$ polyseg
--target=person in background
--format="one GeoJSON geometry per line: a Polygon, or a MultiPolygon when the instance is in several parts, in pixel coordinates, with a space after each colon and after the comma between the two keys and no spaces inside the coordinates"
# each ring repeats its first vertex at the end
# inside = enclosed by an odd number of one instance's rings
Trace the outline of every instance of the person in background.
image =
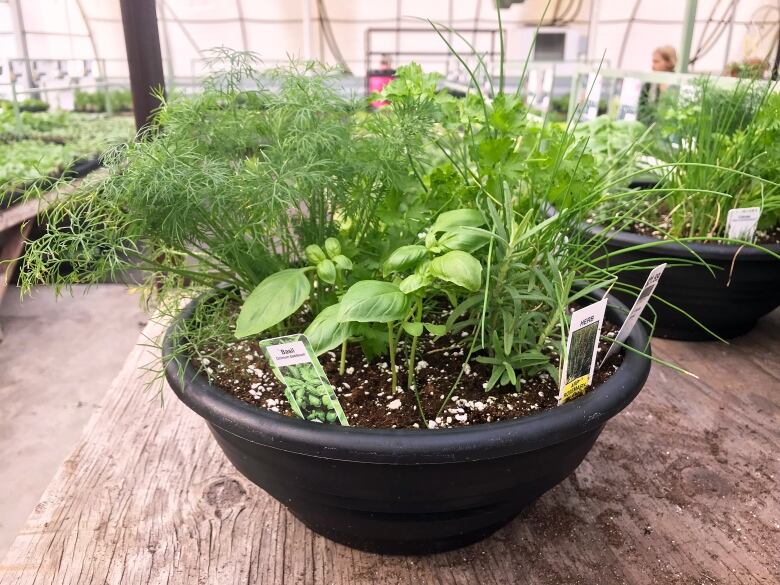
{"type": "Polygon", "coordinates": [[[395,73],[395,69],[393,69],[390,56],[387,54],[382,54],[380,62],[379,71],[387,73],[391,75],[395,73]]]}
{"type": "MultiPolygon", "coordinates": [[[[637,117],[639,121],[649,125],[655,121],[657,108],[660,96],[668,89],[667,84],[649,83],[644,83],[639,98],[637,117]]],[[[675,48],[670,45],[664,45],[655,49],[652,55],[651,67],[654,72],[675,72],[677,64],[677,53],[675,48]]]]}
{"type": "MultiPolygon", "coordinates": [[[[367,72],[367,95],[381,92],[383,88],[395,78],[396,71],[392,66],[390,56],[384,53],[381,57],[379,69],[373,70],[367,72]]],[[[389,102],[382,100],[375,100],[371,102],[371,106],[376,109],[388,105],[389,102]]]]}
{"type": "Polygon", "coordinates": [[[652,55],[652,70],[660,72],[674,72],[677,64],[677,54],[675,48],[670,45],[667,45],[656,48],[652,55]]]}

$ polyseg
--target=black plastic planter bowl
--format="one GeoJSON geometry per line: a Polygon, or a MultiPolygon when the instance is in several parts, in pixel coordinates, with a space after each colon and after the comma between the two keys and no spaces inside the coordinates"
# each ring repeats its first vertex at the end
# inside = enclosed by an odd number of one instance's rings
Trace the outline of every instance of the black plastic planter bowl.
{"type": "MultiPolygon", "coordinates": [[[[312,530],[349,547],[388,554],[422,554],[447,550],[476,542],[512,520],[524,507],[572,473],[590,450],[607,421],[627,406],[642,389],[651,367],[648,358],[628,351],[621,366],[610,379],[587,395],[556,408],[519,419],[456,429],[428,430],[387,430],[316,424],[270,412],[248,404],[210,385],[186,360],[170,361],[165,374],[176,395],[189,407],[204,418],[227,457],[241,473],[280,502],[312,530]]],[[[170,355],[181,320],[189,318],[195,306],[192,302],[169,329],[164,344],[165,355],[170,355]]],[[[648,339],[641,326],[636,326],[626,342],[634,348],[644,348],[648,339]]],[[[627,309],[620,303],[612,300],[607,313],[611,321],[620,322],[627,309]]]]}
{"type": "MultiPolygon", "coordinates": [[[[614,265],[638,261],[648,264],[659,264],[668,258],[700,263],[693,265],[667,267],[654,292],[655,296],[684,311],[696,320],[721,337],[730,338],[745,334],[755,326],[757,320],[780,305],[780,260],[763,250],[747,246],[695,243],[683,245],[672,242],[658,243],[659,239],[620,231],[608,231],[602,252],[621,252],[609,261],[614,265]],[[644,249],[622,252],[628,248],[653,242],[657,244],[644,249]],[[711,267],[712,272],[698,261],[692,251],[711,267]]],[[[662,338],[693,341],[714,340],[713,336],[691,319],[676,309],[658,300],[651,300],[650,304],[655,311],[657,319],[653,335],[662,338]]],[[[649,270],[622,271],[619,281],[641,288],[649,274],[649,270]]],[[[585,223],[583,229],[591,235],[602,232],[602,229],[585,223]]],[[[616,296],[628,304],[635,298],[615,291],[616,296]]],[[[772,244],[764,247],[780,256],[780,245],[772,244]]]]}

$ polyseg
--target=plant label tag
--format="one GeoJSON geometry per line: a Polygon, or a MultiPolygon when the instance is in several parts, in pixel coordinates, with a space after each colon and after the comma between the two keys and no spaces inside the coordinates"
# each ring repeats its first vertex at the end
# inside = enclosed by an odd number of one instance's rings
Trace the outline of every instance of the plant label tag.
{"type": "Polygon", "coordinates": [[[265,348],[274,365],[278,368],[286,366],[290,366],[311,361],[306,351],[305,344],[301,341],[295,341],[290,343],[283,343],[276,345],[268,346],[265,348]]]}
{"type": "Polygon", "coordinates": [[[537,101],[537,97],[540,93],[538,70],[531,68],[526,77],[526,105],[531,106],[537,101]]]}
{"type": "Polygon", "coordinates": [[[622,80],[622,86],[619,101],[620,105],[617,117],[618,120],[624,120],[633,121],[637,120],[637,114],[642,85],[641,79],[627,77],[622,80]]]}
{"type": "Polygon", "coordinates": [[[749,208],[734,208],[728,211],[726,229],[726,237],[728,238],[749,241],[753,241],[758,222],[761,214],[761,209],[757,207],[749,208]]]}
{"type": "Polygon", "coordinates": [[[607,303],[607,297],[572,313],[566,353],[561,374],[560,390],[558,397],[558,405],[583,394],[592,381],[599,339],[607,303]]]}
{"type": "Polygon", "coordinates": [[[641,315],[656,287],[667,264],[663,263],[652,270],[648,276],[639,294],[610,347],[599,365],[600,368],[607,359],[619,350],[621,344],[628,336],[641,315]]]}
{"type": "Polygon", "coordinates": [[[602,87],[602,78],[595,73],[588,73],[587,84],[586,84],[588,93],[586,95],[586,101],[583,113],[583,120],[594,120],[598,115],[598,110],[602,87]]]}
{"type": "Polygon", "coordinates": [[[348,426],[348,422],[334,390],[311,347],[309,340],[302,334],[298,334],[262,340],[260,345],[276,377],[286,386],[285,395],[289,402],[293,411],[300,417],[309,421],[325,423],[339,423],[344,426],[348,426]]]}

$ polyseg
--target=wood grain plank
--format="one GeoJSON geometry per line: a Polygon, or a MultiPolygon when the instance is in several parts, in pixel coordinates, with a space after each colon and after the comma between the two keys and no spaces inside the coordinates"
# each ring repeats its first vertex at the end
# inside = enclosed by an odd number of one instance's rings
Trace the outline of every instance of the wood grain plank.
{"type": "Polygon", "coordinates": [[[141,369],[158,357],[144,343],[163,329],[151,322],[105,398],[102,409],[91,421],[80,444],[62,466],[0,566],[0,585],[119,583],[126,584],[195,583],[453,585],[522,583],[530,585],[589,584],[778,584],[780,576],[780,497],[776,488],[780,448],[780,312],[773,313],[750,334],[728,345],[655,341],[654,353],[699,374],[699,381],[655,366],[645,389],[625,412],[609,423],[592,452],[573,475],[525,510],[521,517],[483,542],[457,551],[425,557],[384,557],[351,550],[311,533],[274,500],[239,475],[225,459],[200,418],[183,406],[166,388],[163,408],[156,394],[144,389],[150,375],[141,369]]]}

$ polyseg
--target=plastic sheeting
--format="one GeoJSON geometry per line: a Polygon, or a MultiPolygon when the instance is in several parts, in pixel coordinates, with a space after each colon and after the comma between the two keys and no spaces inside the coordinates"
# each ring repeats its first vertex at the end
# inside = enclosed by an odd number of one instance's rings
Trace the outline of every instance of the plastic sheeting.
{"type": "MultiPolygon", "coordinates": [[[[428,28],[427,18],[458,28],[496,29],[497,23],[493,0],[309,0],[159,0],[157,9],[165,71],[181,79],[202,75],[204,52],[215,45],[256,51],[269,66],[291,56],[302,57],[307,34],[311,56],[335,64],[337,52],[356,75],[365,75],[366,30],[373,27],[428,28]],[[310,26],[304,26],[304,2],[309,2],[310,26]],[[338,50],[329,47],[324,31],[331,31],[338,50]],[[324,22],[323,3],[329,18],[324,22]]],[[[595,60],[603,56],[611,66],[642,70],[649,70],[652,51],[658,45],[679,46],[685,3],[679,0],[599,0],[596,4],[596,38],[587,46],[584,40],[588,32],[593,0],[552,0],[544,21],[575,32],[583,40],[576,44],[575,58],[586,55],[595,60]]],[[[30,58],[34,60],[87,60],[87,68],[101,69],[110,78],[124,78],[127,74],[118,0],[16,0],[21,5],[30,58]]],[[[722,72],[725,62],[754,57],[773,57],[780,15],[776,3],[759,0],[699,0],[692,50],[700,53],[692,71],[722,72]],[[719,23],[733,16],[734,25],[719,23]]],[[[374,68],[381,51],[396,53],[394,66],[411,59],[430,63],[431,68],[447,71],[453,66],[442,54],[446,49],[438,35],[392,31],[371,37],[376,53],[368,68],[374,68]]],[[[524,57],[530,28],[540,19],[547,0],[528,0],[501,12],[507,33],[507,53],[515,68],[524,57]]],[[[8,82],[7,60],[21,57],[9,4],[0,2],[0,53],[4,82],[8,82]]],[[[492,50],[488,34],[469,33],[464,36],[482,51],[492,50]]]]}

